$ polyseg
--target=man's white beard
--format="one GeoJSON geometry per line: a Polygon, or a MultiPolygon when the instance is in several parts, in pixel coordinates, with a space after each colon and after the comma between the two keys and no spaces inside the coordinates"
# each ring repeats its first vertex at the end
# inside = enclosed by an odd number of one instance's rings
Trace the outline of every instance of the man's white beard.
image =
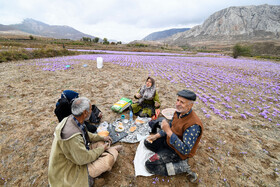
{"type": "Polygon", "coordinates": [[[176,112],[181,113],[187,113],[188,111],[188,109],[186,110],[181,111],[178,109],[177,108],[175,104],[175,106],[176,112]]]}

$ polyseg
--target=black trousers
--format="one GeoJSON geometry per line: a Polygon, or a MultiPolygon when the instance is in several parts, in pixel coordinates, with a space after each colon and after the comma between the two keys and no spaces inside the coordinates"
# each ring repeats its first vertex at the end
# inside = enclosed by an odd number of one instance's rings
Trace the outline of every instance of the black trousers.
{"type": "Polygon", "coordinates": [[[146,169],[151,173],[166,176],[168,176],[166,165],[168,163],[176,163],[182,160],[176,152],[170,147],[169,146],[166,141],[166,137],[161,137],[151,143],[145,140],[144,143],[147,149],[151,150],[152,151],[156,153],[145,162],[146,169]]]}

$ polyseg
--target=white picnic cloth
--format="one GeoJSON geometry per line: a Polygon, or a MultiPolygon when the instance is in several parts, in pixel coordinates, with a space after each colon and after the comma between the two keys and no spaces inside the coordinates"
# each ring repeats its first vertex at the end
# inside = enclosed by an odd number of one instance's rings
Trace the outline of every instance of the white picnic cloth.
{"type": "Polygon", "coordinates": [[[134,160],[135,177],[136,176],[149,176],[153,175],[146,170],[145,166],[145,162],[152,156],[153,156],[154,152],[153,152],[149,150],[145,147],[144,142],[145,139],[142,139],[139,144],[137,148],[134,160]]]}

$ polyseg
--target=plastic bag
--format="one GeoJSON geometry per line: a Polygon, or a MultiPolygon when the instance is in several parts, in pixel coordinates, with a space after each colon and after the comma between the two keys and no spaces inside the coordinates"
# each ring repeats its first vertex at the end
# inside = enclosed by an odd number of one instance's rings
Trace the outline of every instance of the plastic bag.
{"type": "Polygon", "coordinates": [[[97,129],[97,133],[103,131],[107,131],[108,129],[109,124],[105,121],[106,122],[101,123],[98,127],[97,129]]]}
{"type": "Polygon", "coordinates": [[[116,112],[121,113],[126,109],[132,104],[132,100],[122,97],[124,98],[122,98],[111,107],[112,110],[116,112]]]}

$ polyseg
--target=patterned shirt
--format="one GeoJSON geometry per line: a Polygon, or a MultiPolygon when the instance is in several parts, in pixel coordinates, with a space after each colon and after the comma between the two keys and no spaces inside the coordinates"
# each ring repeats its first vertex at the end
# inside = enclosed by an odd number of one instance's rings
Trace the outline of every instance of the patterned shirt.
{"type": "MultiPolygon", "coordinates": [[[[179,152],[185,155],[189,153],[194,145],[201,132],[201,128],[199,125],[195,124],[187,128],[183,134],[183,140],[180,140],[177,135],[173,133],[170,138],[170,144],[174,146],[179,152]]],[[[166,136],[166,133],[162,130],[158,133],[162,136],[166,136]]],[[[191,113],[192,110],[186,114],[181,117],[182,118],[186,116],[191,113]]],[[[172,124],[172,119],[169,124],[171,128],[172,124]]],[[[178,117],[181,114],[177,112],[178,117]]]]}

